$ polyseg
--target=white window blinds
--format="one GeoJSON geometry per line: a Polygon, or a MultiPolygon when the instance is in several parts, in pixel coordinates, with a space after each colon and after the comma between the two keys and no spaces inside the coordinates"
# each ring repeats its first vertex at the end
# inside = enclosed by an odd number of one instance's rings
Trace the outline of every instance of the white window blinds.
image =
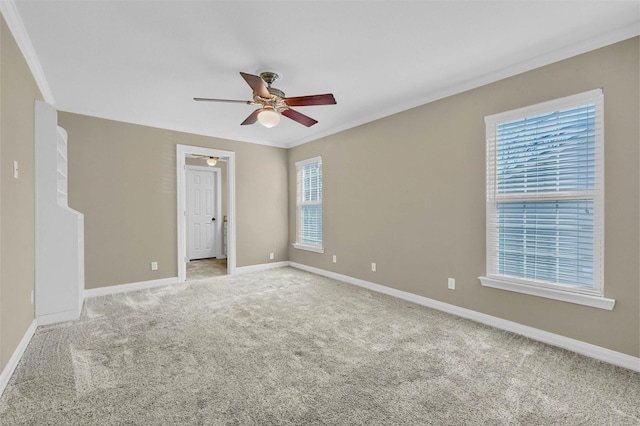
{"type": "Polygon", "coordinates": [[[601,89],[525,108],[491,116],[485,119],[487,126],[487,276],[511,280],[517,283],[602,296],[603,198],[603,98],[601,89]]]}
{"type": "Polygon", "coordinates": [[[297,181],[297,234],[295,246],[299,248],[304,248],[318,251],[322,251],[322,162],[321,157],[316,157],[296,163],[297,181]]]}

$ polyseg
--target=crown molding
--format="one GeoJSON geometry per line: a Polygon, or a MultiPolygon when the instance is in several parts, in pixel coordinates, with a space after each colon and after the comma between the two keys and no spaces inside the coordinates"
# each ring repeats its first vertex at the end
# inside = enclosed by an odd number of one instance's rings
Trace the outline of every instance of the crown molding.
{"type": "Polygon", "coordinates": [[[16,5],[15,0],[2,0],[0,3],[0,10],[10,30],[30,69],[36,83],[45,101],[51,105],[55,105],[55,100],[37,55],[29,37],[16,5]]]}
{"type": "MultiPolygon", "coordinates": [[[[636,23],[631,24],[578,43],[540,55],[524,61],[506,66],[496,71],[478,77],[456,82],[449,87],[423,94],[423,96],[382,109],[378,109],[375,113],[326,130],[311,134],[304,138],[295,140],[284,140],[280,142],[261,142],[240,140],[244,142],[283,148],[290,148],[320,139],[404,111],[488,84],[596,49],[640,35],[640,28],[636,23]]],[[[39,60],[19,13],[16,0],[0,0],[0,10],[29,67],[45,101],[55,106],[54,97],[39,60]]],[[[150,126],[157,126],[162,123],[132,123],[150,126]]],[[[187,129],[176,129],[171,130],[193,133],[187,129]]],[[[68,111],[86,115],[86,112],[68,111]]],[[[167,128],[161,124],[159,128],[167,128]]],[[[206,136],[217,136],[208,134],[206,136]]],[[[110,119],[117,118],[103,117],[110,119]]]]}
{"type": "Polygon", "coordinates": [[[504,79],[582,54],[640,35],[640,27],[635,23],[578,43],[540,55],[527,60],[504,67],[494,72],[483,75],[479,77],[459,82],[441,90],[435,91],[418,98],[385,109],[379,110],[374,114],[363,117],[349,123],[310,136],[293,142],[284,143],[283,147],[292,148],[371,122],[423,105],[504,79]]]}

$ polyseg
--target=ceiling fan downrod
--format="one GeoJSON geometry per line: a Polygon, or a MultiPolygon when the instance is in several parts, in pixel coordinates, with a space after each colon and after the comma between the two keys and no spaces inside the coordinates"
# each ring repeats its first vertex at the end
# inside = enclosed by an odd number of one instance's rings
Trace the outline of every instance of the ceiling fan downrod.
{"type": "Polygon", "coordinates": [[[265,83],[269,86],[276,81],[280,79],[280,76],[275,72],[268,71],[260,72],[260,76],[265,83]]]}
{"type": "Polygon", "coordinates": [[[280,79],[280,75],[275,72],[265,71],[260,73],[261,78],[267,85],[267,89],[269,93],[280,98],[284,98],[286,97],[284,92],[276,88],[272,87],[272,83],[280,79]]]}

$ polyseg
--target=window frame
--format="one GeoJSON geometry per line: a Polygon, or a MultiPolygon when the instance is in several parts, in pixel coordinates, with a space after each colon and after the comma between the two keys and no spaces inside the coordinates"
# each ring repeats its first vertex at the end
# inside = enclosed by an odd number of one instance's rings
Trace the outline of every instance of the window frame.
{"type": "MultiPolygon", "coordinates": [[[[303,206],[308,205],[318,205],[323,206],[322,195],[321,195],[319,200],[307,201],[303,201],[304,184],[301,184],[301,180],[300,175],[304,166],[315,163],[319,165],[322,171],[322,156],[319,156],[299,161],[295,163],[296,171],[296,240],[292,245],[294,248],[318,253],[324,253],[324,249],[323,245],[324,237],[321,233],[321,241],[319,244],[315,244],[301,241],[301,219],[303,206]]],[[[322,182],[323,177],[321,172],[320,177],[321,194],[322,194],[322,182]]]]}
{"type": "Polygon", "coordinates": [[[604,156],[604,98],[602,88],[508,111],[485,117],[486,135],[486,276],[479,277],[482,286],[495,288],[610,310],[614,308],[615,300],[604,297],[604,156]],[[499,202],[518,201],[568,201],[570,200],[593,200],[594,213],[593,218],[594,235],[593,252],[593,288],[583,288],[573,285],[498,274],[498,237],[497,211],[499,202]],[[499,124],[592,104],[595,104],[595,146],[594,189],[526,193],[522,192],[513,194],[498,193],[497,156],[498,147],[497,130],[499,124]]]}

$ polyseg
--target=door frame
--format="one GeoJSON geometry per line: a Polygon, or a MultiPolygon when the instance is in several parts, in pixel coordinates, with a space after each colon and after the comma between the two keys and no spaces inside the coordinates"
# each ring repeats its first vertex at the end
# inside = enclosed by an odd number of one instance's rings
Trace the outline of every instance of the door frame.
{"type": "MultiPolygon", "coordinates": [[[[212,172],[215,178],[215,182],[213,187],[215,198],[214,200],[215,204],[213,215],[216,219],[214,225],[214,240],[216,243],[214,256],[219,260],[222,256],[222,241],[220,237],[222,234],[222,225],[223,221],[221,211],[221,169],[217,167],[211,167],[192,165],[186,165],[185,177],[189,170],[197,171],[212,172]]],[[[189,203],[185,202],[185,207],[186,221],[188,223],[189,203]]],[[[188,244],[186,247],[185,256],[190,258],[188,244]]],[[[189,183],[185,180],[186,188],[188,189],[189,183]]],[[[187,201],[188,201],[188,190],[185,195],[187,201]]],[[[186,233],[184,237],[188,240],[186,233]]]]}
{"type": "Polygon", "coordinates": [[[227,161],[227,274],[231,275],[236,274],[236,221],[235,190],[235,152],[202,147],[177,144],[176,148],[177,206],[177,250],[178,282],[184,282],[186,278],[186,265],[187,261],[186,240],[186,157],[190,154],[209,156],[222,158],[227,161]]]}

